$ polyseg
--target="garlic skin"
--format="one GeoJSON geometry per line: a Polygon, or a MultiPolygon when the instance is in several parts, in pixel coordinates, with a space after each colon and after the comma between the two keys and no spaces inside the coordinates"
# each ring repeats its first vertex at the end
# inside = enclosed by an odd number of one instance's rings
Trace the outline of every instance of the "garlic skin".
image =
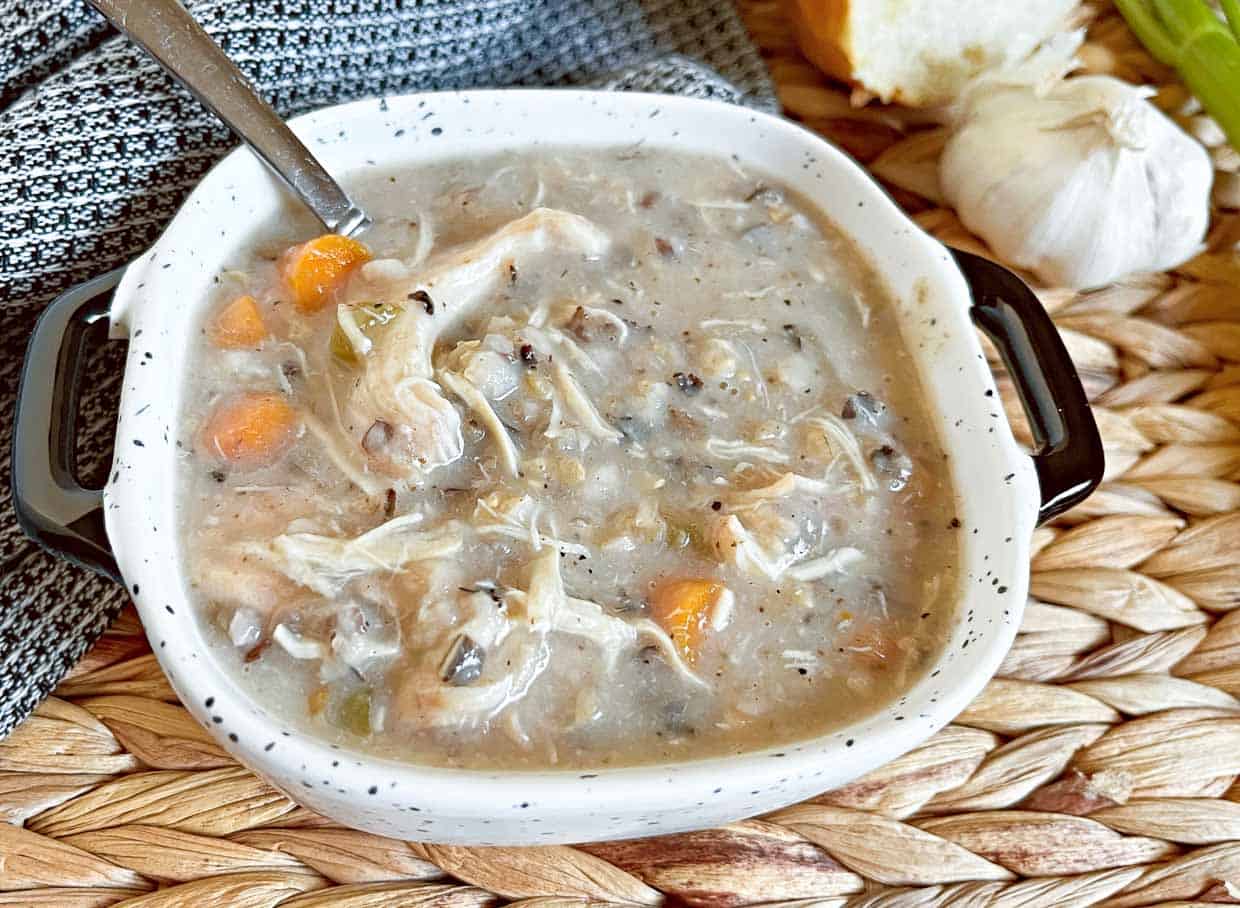
{"type": "Polygon", "coordinates": [[[957,127],[945,145],[938,172],[943,193],[968,229],[980,237],[1006,262],[1028,269],[1049,285],[1085,289],[1106,285],[1137,271],[1162,271],[1180,265],[1199,251],[1208,226],[1213,168],[1207,151],[1146,100],[1149,92],[1108,76],[1082,76],[1060,80],[1043,75],[1041,86],[995,79],[967,94],[957,112],[957,127]]]}

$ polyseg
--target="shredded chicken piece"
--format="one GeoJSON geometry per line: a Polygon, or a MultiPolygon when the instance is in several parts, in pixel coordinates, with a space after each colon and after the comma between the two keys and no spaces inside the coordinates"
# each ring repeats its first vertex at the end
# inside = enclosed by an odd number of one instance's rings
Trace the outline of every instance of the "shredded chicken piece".
{"type": "Polygon", "coordinates": [[[603,369],[570,337],[564,332],[557,328],[549,328],[546,335],[563,353],[567,353],[569,357],[577,364],[596,374],[603,374],[603,369]]]}
{"type": "MultiPolygon", "coordinates": [[[[406,681],[402,694],[405,709],[418,724],[433,726],[489,719],[526,695],[531,685],[550,665],[550,650],[546,637],[566,599],[559,571],[559,554],[549,549],[531,563],[529,592],[517,597],[513,591],[506,591],[503,606],[504,631],[489,631],[489,636],[500,645],[498,650],[488,653],[487,663],[506,666],[507,670],[503,677],[489,683],[460,686],[447,685],[435,674],[420,670],[406,681]]],[[[499,614],[492,603],[491,611],[499,614]]]]}
{"type": "Polygon", "coordinates": [[[761,333],[766,330],[766,324],[758,320],[730,319],[706,319],[701,322],[701,328],[708,331],[720,328],[733,328],[761,333]]]}
{"type": "Polygon", "coordinates": [[[481,536],[502,536],[531,543],[531,547],[537,551],[545,546],[567,554],[590,557],[591,553],[587,546],[566,541],[539,532],[536,525],[540,506],[529,496],[503,496],[499,493],[494,493],[478,500],[472,517],[475,531],[481,536]],[[485,524],[485,520],[495,521],[485,524]]]}
{"type": "Polygon", "coordinates": [[[385,664],[401,653],[400,631],[393,620],[386,620],[379,608],[369,604],[349,603],[339,610],[334,632],[331,638],[331,651],[336,660],[365,677],[370,667],[376,664],[385,664]]]}
{"type": "Polygon", "coordinates": [[[759,299],[778,289],[775,285],[771,285],[755,290],[735,291],[724,294],[727,298],[744,298],[752,300],[759,299]]]}
{"type": "Polygon", "coordinates": [[[710,625],[713,631],[719,632],[725,629],[731,622],[735,607],[735,594],[731,589],[724,587],[716,598],[710,614],[710,625]]]}
{"type": "MultiPolygon", "coordinates": [[[[303,376],[308,379],[314,374],[309,367],[305,353],[301,347],[289,341],[284,341],[276,345],[275,350],[288,350],[297,360],[303,376]]],[[[293,386],[285,372],[284,362],[272,367],[272,372],[282,390],[287,394],[293,394],[293,386]]]]}
{"type": "MultiPolygon", "coordinates": [[[[623,319],[612,312],[600,307],[581,304],[572,304],[567,317],[561,319],[561,328],[567,327],[571,330],[583,321],[587,323],[592,318],[606,323],[613,329],[616,343],[621,345],[627,340],[629,333],[629,328],[623,319]]],[[[594,339],[592,333],[594,329],[586,327],[591,333],[581,339],[586,340],[594,339]]]]}
{"type": "Polygon", "coordinates": [[[712,436],[706,443],[705,449],[711,456],[729,460],[755,459],[780,464],[787,464],[790,458],[788,454],[773,448],[737,440],[728,440],[712,436]]]}
{"type": "Polygon", "coordinates": [[[854,435],[841,419],[830,414],[804,418],[804,423],[822,431],[835,456],[828,468],[841,456],[847,460],[855,472],[864,490],[873,492],[877,487],[877,483],[854,435]]]}
{"type": "Polygon", "coordinates": [[[364,263],[359,267],[359,272],[366,281],[375,284],[393,283],[408,280],[411,276],[411,269],[405,262],[394,258],[378,258],[364,263]]]}
{"type": "MultiPolygon", "coordinates": [[[[621,433],[609,425],[603,418],[577,382],[562,364],[558,361],[553,364],[552,373],[558,392],[563,398],[565,408],[575,419],[581,428],[591,436],[602,441],[616,443],[623,437],[621,433]]],[[[554,437],[549,426],[546,434],[550,437],[554,437]]]]}
{"type": "Polygon", "coordinates": [[[472,384],[490,401],[502,400],[515,389],[519,382],[519,371],[513,363],[513,344],[511,339],[502,335],[488,333],[481,339],[464,340],[456,343],[450,351],[435,354],[437,373],[449,371],[457,374],[472,384]]]}
{"type": "MultiPolygon", "coordinates": [[[[431,727],[493,718],[509,705],[520,700],[550,665],[549,633],[558,632],[588,639],[599,647],[605,669],[611,672],[622,653],[632,649],[642,637],[652,640],[679,676],[696,686],[709,686],[685,665],[671,638],[654,622],[643,618],[629,622],[607,614],[598,603],[566,595],[558,553],[550,548],[531,561],[528,590],[506,590],[503,594],[503,613],[490,606],[491,615],[504,614],[508,629],[498,633],[482,628],[470,637],[480,642],[488,635],[501,646],[487,657],[488,663],[508,667],[507,675],[490,683],[461,686],[447,685],[424,667],[407,677],[399,694],[403,713],[419,725],[431,727]]],[[[453,633],[469,633],[475,618],[453,633]]]]}
{"type": "Polygon", "coordinates": [[[545,672],[550,663],[550,648],[545,638],[522,633],[510,635],[491,658],[514,667],[513,671],[496,682],[461,686],[444,685],[436,673],[421,671],[408,678],[401,693],[402,711],[419,726],[432,727],[484,721],[498,714],[507,706],[522,699],[537,678],[545,672]]]}
{"type": "Polygon", "coordinates": [[[864,560],[863,552],[853,547],[846,546],[835,549],[820,557],[801,562],[788,569],[787,573],[793,579],[800,582],[808,582],[820,579],[830,574],[841,573],[864,560]]]}
{"type": "Polygon", "coordinates": [[[558,632],[587,638],[599,646],[609,672],[626,649],[632,648],[641,637],[648,637],[657,645],[678,673],[699,686],[707,686],[684,663],[672,640],[660,626],[648,619],[629,621],[607,614],[600,605],[592,601],[569,596],[565,593],[557,554],[550,552],[535,560],[531,569],[529,591],[510,590],[505,593],[505,600],[523,607],[529,626],[547,632],[558,632]]]}
{"type": "Polygon", "coordinates": [[[502,643],[513,629],[514,623],[505,605],[498,607],[492,596],[492,591],[463,594],[459,602],[460,610],[467,616],[463,622],[452,631],[452,635],[464,634],[489,651],[502,643]]]}
{"type": "Polygon", "coordinates": [[[340,440],[343,436],[333,431],[310,413],[303,413],[303,422],[308,430],[321,444],[328,457],[345,476],[368,495],[376,495],[382,493],[390,484],[367,472],[364,466],[355,463],[350,452],[343,450],[340,440]]]}
{"type": "Polygon", "coordinates": [[[757,504],[788,497],[796,493],[804,493],[818,495],[830,492],[833,488],[830,483],[795,473],[789,472],[783,474],[775,481],[767,485],[752,489],[740,491],[733,495],[733,500],[742,505],[752,506],[757,504]]]}
{"type": "Polygon", "coordinates": [[[393,427],[392,442],[383,453],[384,469],[403,479],[413,480],[460,457],[463,448],[443,443],[459,437],[459,416],[432,382],[431,352],[439,335],[460,325],[477,307],[494,296],[496,289],[509,279],[508,266],[518,259],[551,251],[572,251],[587,257],[600,257],[609,248],[609,236],[585,218],[566,212],[540,208],[505,225],[486,238],[444,254],[429,265],[420,280],[406,286],[388,303],[400,310],[366,356],[346,407],[349,425],[363,435],[378,421],[393,427]]]}
{"type": "Polygon", "coordinates": [[[418,241],[412,258],[406,263],[410,269],[414,269],[422,265],[429,256],[433,248],[435,239],[435,231],[432,216],[428,210],[416,212],[416,221],[418,229],[418,241]]]}
{"type": "Polygon", "coordinates": [[[338,596],[347,584],[357,577],[378,571],[397,572],[410,563],[444,557],[456,553],[463,545],[462,528],[456,520],[423,532],[417,530],[422,514],[413,513],[390,520],[359,536],[351,538],[338,538],[309,533],[288,533],[278,536],[269,543],[248,543],[244,552],[264,559],[294,581],[328,598],[338,596]]]}
{"type": "Polygon", "coordinates": [[[752,380],[764,407],[770,407],[770,402],[767,384],[751,347],[745,343],[739,343],[740,348],[746,353],[751,368],[752,380]]]}
{"type": "Polygon", "coordinates": [[[392,399],[400,401],[401,414],[396,424],[378,417],[365,426],[360,442],[376,469],[401,479],[424,474],[438,467],[455,461],[463,454],[464,446],[459,412],[443,397],[439,385],[426,378],[407,377],[391,390],[392,399]],[[384,428],[380,438],[372,445],[370,434],[377,427],[384,428]]]}
{"type": "Polygon", "coordinates": [[[781,544],[776,552],[774,545],[769,549],[761,545],[734,513],[716,522],[711,537],[711,544],[722,562],[732,564],[742,571],[760,575],[772,580],[777,580],[796,560],[797,556],[784,551],[781,544]]]}
{"type": "Polygon", "coordinates": [[[506,429],[484,394],[471,382],[462,375],[442,369],[436,376],[441,384],[445,386],[464,402],[479,418],[495,442],[499,450],[501,462],[509,478],[516,478],[518,474],[519,454],[506,429]]]}
{"type": "Polygon", "coordinates": [[[529,629],[544,634],[553,628],[558,611],[566,604],[566,595],[560,570],[558,553],[552,550],[541,555],[531,561],[528,593],[524,602],[525,616],[529,629]]]}

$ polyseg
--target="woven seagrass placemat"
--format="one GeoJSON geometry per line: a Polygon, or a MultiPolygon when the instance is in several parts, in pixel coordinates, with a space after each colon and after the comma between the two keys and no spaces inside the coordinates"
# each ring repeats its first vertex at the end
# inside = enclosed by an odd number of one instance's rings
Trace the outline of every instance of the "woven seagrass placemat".
{"type": "MultiPolygon", "coordinates": [[[[400,842],[342,828],[294,804],[233,762],[177,703],[129,609],[39,711],[0,747],[0,906],[285,906],[468,908],[514,901],[537,908],[604,903],[650,906],[664,900],[712,907],[772,902],[819,906],[899,905],[1126,906],[1240,901],[1240,609],[1240,527],[1240,158],[1193,109],[1186,91],[1135,44],[1120,19],[1106,6],[1092,15],[1086,68],[1158,86],[1156,101],[1210,147],[1218,169],[1217,210],[1208,250],[1174,273],[1147,275],[1089,294],[1042,290],[1094,401],[1108,456],[1107,482],[1089,502],[1036,536],[1031,605],[1013,650],[982,696],[931,741],[858,782],[771,816],[711,831],[638,842],[530,849],[475,849],[400,842]]],[[[749,0],[741,6],[777,80],[786,111],[839,143],[879,174],[926,229],[956,245],[977,247],[951,212],[934,204],[935,132],[920,129],[909,112],[870,107],[860,111],[800,58],[775,0],[749,0]]]]}

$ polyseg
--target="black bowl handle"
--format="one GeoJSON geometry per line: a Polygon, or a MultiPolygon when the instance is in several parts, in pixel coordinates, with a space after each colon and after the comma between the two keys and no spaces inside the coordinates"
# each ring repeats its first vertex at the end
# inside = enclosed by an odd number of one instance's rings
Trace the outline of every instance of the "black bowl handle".
{"type": "Polygon", "coordinates": [[[83,487],[76,469],[77,412],[83,359],[88,343],[98,343],[106,337],[111,296],[123,273],[122,268],[74,287],[53,301],[38,319],[26,351],[17,402],[12,455],[12,494],[18,521],[27,536],[51,552],[119,581],[120,574],[104,529],[102,490],[83,487]]]}
{"type": "Polygon", "coordinates": [[[997,347],[1026,412],[1035,444],[1033,459],[1041,490],[1039,523],[1045,523],[1084,500],[1101,483],[1105,462],[1101,439],[1076,369],[1051,319],[1036,296],[1015,274],[990,260],[959,250],[950,250],[973,292],[972,319],[997,347]]]}

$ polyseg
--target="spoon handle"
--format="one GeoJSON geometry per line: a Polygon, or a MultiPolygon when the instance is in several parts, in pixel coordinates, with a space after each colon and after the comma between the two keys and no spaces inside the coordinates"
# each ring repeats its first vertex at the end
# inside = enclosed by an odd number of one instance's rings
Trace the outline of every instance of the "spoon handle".
{"type": "Polygon", "coordinates": [[[117,28],[146,51],[225,123],[298,195],[330,232],[346,235],[359,233],[370,223],[364,212],[353,202],[265,100],[261,98],[238,68],[177,0],[87,0],[117,28]]]}

